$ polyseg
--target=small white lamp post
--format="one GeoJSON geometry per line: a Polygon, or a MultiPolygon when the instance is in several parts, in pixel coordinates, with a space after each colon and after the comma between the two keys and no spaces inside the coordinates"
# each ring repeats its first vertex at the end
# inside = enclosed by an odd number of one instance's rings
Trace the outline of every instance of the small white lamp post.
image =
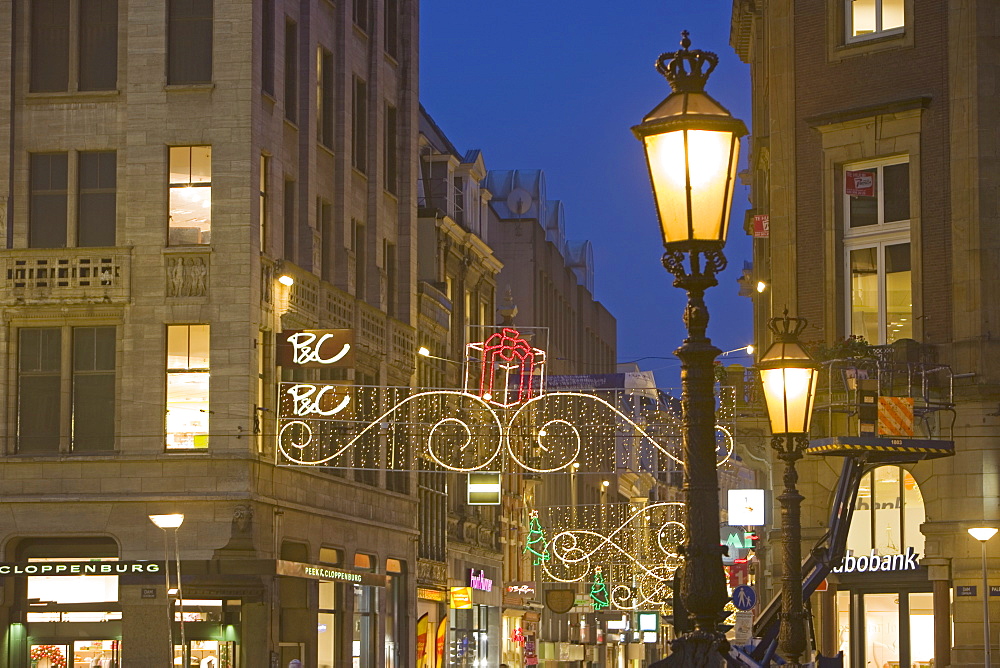
{"type": "Polygon", "coordinates": [[[182,664],[185,668],[189,667],[188,650],[186,642],[183,612],[183,594],[181,580],[181,565],[179,552],[178,531],[184,520],[184,514],[175,514],[149,515],[149,519],[158,527],[164,530],[165,568],[165,574],[167,594],[168,628],[169,633],[170,651],[168,655],[172,666],[174,649],[172,631],[173,619],[169,596],[170,588],[169,576],[167,530],[173,528],[174,538],[178,610],[180,615],[180,640],[182,647],[182,664]]]}
{"type": "Polygon", "coordinates": [[[968,529],[968,533],[977,540],[981,542],[982,548],[982,580],[984,643],[984,668],[991,668],[991,645],[989,611],[989,588],[987,574],[987,553],[986,544],[999,530],[993,527],[977,527],[968,529]]]}

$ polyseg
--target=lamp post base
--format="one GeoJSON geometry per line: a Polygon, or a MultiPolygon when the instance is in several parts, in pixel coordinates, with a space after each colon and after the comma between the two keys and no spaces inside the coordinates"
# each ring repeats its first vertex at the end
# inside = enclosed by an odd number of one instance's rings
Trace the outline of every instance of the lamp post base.
{"type": "Polygon", "coordinates": [[[718,668],[725,665],[724,653],[729,650],[729,642],[720,634],[711,634],[696,630],[674,640],[671,645],[671,654],[667,657],[650,665],[649,668],[718,668]]]}

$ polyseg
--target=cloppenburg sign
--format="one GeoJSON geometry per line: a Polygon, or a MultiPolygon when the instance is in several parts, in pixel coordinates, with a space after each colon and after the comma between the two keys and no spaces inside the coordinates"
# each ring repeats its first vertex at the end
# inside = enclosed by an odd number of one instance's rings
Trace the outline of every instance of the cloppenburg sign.
{"type": "Polygon", "coordinates": [[[857,557],[850,555],[846,556],[840,565],[832,569],[832,573],[843,574],[874,572],[885,572],[916,571],[919,566],[917,562],[918,553],[914,551],[913,547],[908,547],[904,554],[880,555],[873,548],[870,555],[857,557]]]}
{"type": "Polygon", "coordinates": [[[0,577],[5,576],[105,576],[129,574],[141,574],[162,573],[163,562],[143,561],[83,562],[52,562],[22,563],[0,563],[0,577]]]}

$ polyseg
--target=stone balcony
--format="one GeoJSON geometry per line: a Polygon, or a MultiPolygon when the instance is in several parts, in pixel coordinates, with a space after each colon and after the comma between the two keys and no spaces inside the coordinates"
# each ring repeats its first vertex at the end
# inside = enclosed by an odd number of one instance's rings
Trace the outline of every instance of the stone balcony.
{"type": "Polygon", "coordinates": [[[130,281],[131,248],[84,248],[44,249],[24,248],[0,250],[0,274],[2,281],[0,288],[0,305],[63,303],[106,303],[123,304],[130,300],[130,281]]]}

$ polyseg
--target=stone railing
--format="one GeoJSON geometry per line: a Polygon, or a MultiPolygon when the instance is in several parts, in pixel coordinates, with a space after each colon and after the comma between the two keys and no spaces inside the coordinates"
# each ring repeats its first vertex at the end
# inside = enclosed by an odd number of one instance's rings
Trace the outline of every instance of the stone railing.
{"type": "Polygon", "coordinates": [[[127,248],[21,249],[0,250],[0,303],[7,305],[23,303],[101,303],[127,303],[130,298],[130,269],[131,251],[127,248]]]}

